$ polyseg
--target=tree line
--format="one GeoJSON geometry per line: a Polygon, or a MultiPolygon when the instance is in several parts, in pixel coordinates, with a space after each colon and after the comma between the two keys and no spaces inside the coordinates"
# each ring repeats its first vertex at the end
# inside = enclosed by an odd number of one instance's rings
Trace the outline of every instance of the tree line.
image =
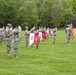
{"type": "Polygon", "coordinates": [[[17,23],[23,27],[27,26],[31,27],[32,25],[39,26],[51,27],[55,26],[60,27],[65,27],[65,25],[72,22],[74,25],[75,27],[76,23],[76,8],[75,4],[76,6],[76,1],[74,0],[0,0],[0,26],[6,26],[8,22],[9,23],[13,24],[16,23],[17,23]]]}

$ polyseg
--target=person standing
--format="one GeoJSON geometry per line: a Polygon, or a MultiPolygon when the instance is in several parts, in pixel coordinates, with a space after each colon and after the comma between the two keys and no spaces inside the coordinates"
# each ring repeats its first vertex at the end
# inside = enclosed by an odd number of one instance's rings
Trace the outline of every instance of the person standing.
{"type": "Polygon", "coordinates": [[[55,44],[56,40],[57,31],[57,27],[55,25],[54,28],[52,30],[53,34],[52,32],[53,38],[53,44],[55,44]]]}
{"type": "Polygon", "coordinates": [[[18,52],[19,48],[20,36],[19,34],[20,32],[18,25],[17,24],[13,30],[13,43],[14,55],[15,58],[18,58],[18,52]]]}
{"type": "Polygon", "coordinates": [[[28,47],[29,43],[29,34],[30,34],[28,30],[28,27],[26,25],[25,30],[26,28],[25,33],[25,37],[26,47],[28,47]]]}
{"type": "Polygon", "coordinates": [[[65,30],[66,38],[66,43],[69,44],[70,42],[71,31],[69,27],[69,25],[67,25],[65,30]]]}
{"type": "Polygon", "coordinates": [[[4,31],[3,30],[5,29],[1,28],[0,29],[0,43],[4,42],[3,41],[4,35],[4,31]]]}
{"type": "Polygon", "coordinates": [[[8,23],[6,28],[5,31],[6,42],[6,46],[7,50],[6,52],[9,57],[10,55],[11,46],[12,38],[12,25],[9,23],[8,23]]]}
{"type": "Polygon", "coordinates": [[[73,41],[74,39],[74,33],[73,28],[74,30],[73,25],[74,24],[70,24],[69,27],[71,32],[70,35],[70,40],[73,41]]]}

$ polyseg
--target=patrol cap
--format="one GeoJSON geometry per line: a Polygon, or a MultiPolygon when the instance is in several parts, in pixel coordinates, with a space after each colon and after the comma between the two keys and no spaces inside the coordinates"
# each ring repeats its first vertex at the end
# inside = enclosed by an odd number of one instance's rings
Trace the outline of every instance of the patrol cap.
{"type": "Polygon", "coordinates": [[[9,22],[7,25],[8,26],[12,26],[9,22]]]}
{"type": "Polygon", "coordinates": [[[24,27],[27,29],[28,29],[28,26],[24,27]]]}

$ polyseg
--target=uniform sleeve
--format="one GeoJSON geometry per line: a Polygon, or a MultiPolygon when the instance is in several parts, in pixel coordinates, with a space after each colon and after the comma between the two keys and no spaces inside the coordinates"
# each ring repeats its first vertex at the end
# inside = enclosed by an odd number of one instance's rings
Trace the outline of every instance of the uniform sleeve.
{"type": "Polygon", "coordinates": [[[14,28],[13,33],[20,33],[20,31],[15,29],[14,28]]]}

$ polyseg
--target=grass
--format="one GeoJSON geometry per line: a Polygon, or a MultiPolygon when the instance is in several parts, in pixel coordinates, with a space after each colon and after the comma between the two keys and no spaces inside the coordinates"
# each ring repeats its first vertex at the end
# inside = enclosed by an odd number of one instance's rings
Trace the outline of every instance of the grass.
{"type": "MultiPolygon", "coordinates": [[[[10,53],[11,53],[11,56],[10,57],[6,56],[6,48],[5,41],[1,44],[0,45],[0,75],[76,75],[76,48],[75,50],[76,46],[76,39],[74,39],[74,41],[69,44],[71,45],[66,45],[66,41],[65,34],[64,30],[58,30],[57,35],[57,37],[56,44],[52,44],[52,36],[49,36],[47,40],[45,41],[41,41],[39,45],[39,48],[37,49],[35,48],[35,44],[33,48],[30,47],[28,48],[25,47],[25,38],[23,30],[21,33],[21,39],[19,51],[19,58],[17,59],[16,60],[13,56],[13,51],[14,53],[13,48],[10,53]]],[[[76,35],[75,36],[76,38],[76,35]]]]}

